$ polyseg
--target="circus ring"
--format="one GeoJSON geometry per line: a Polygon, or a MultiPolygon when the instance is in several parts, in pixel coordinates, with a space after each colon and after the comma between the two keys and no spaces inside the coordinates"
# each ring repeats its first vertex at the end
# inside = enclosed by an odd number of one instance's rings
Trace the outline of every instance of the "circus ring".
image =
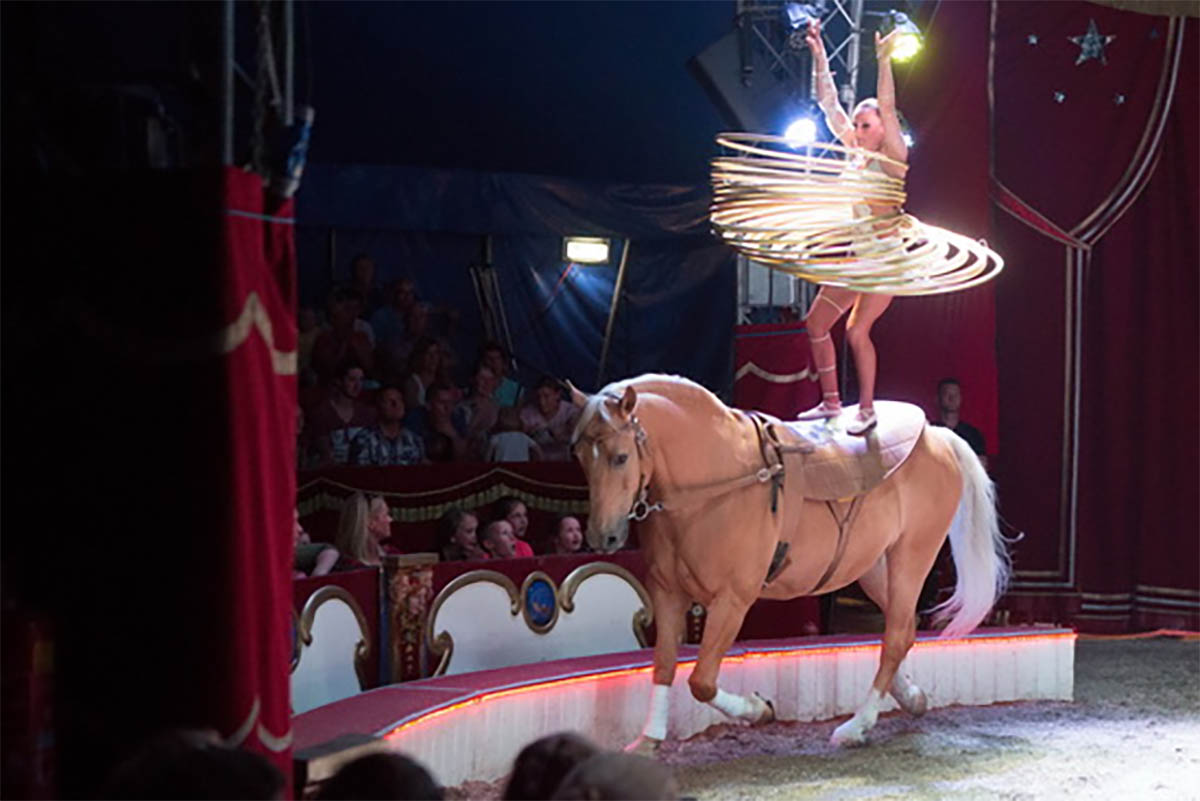
{"type": "MultiPolygon", "coordinates": [[[[378,688],[309,711],[293,718],[299,784],[318,785],[347,761],[371,750],[399,750],[423,762],[445,786],[502,779],[522,746],[543,735],[567,729],[581,732],[605,747],[618,748],[635,739],[643,723],[650,696],[651,650],[646,649],[623,653],[595,655],[436,677],[378,688]]],[[[928,694],[930,708],[1035,700],[1072,701],[1074,689],[1075,633],[1051,626],[1014,629],[986,629],[959,640],[947,641],[921,633],[906,663],[911,676],[928,694]]],[[[866,693],[878,661],[878,638],[848,635],[745,642],[735,645],[723,664],[722,684],[737,692],[757,691],[773,700],[780,721],[823,721],[851,713],[866,693]]],[[[694,665],[696,648],[684,645],[673,689],[669,738],[688,739],[726,720],[719,712],[692,700],[685,679],[694,665]]]]}

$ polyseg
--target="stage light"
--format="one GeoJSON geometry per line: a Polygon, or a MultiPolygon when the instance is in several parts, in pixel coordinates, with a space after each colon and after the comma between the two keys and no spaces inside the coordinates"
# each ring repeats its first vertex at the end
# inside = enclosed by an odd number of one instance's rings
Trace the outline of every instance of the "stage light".
{"type": "Polygon", "coordinates": [[[826,10],[826,0],[815,0],[815,2],[788,2],[784,4],[784,12],[789,24],[793,30],[806,29],[812,20],[821,20],[826,10]]]}
{"type": "Polygon", "coordinates": [[[597,237],[582,237],[568,236],[563,239],[563,261],[573,263],[594,265],[609,263],[610,239],[597,237]]]}
{"type": "Polygon", "coordinates": [[[786,129],[784,136],[790,146],[794,148],[809,145],[816,141],[818,130],[817,122],[808,117],[802,117],[793,121],[786,129]]]}
{"type": "Polygon", "coordinates": [[[894,9],[885,13],[879,29],[881,36],[886,36],[894,30],[898,31],[896,43],[891,56],[893,61],[901,62],[909,60],[917,54],[921,48],[923,43],[921,32],[917,26],[906,13],[894,9]]]}

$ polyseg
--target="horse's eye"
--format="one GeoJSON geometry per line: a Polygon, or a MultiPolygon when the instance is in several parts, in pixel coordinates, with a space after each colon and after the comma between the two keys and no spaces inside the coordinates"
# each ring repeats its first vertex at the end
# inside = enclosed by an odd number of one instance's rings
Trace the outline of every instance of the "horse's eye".
{"type": "Polygon", "coordinates": [[[622,466],[626,464],[628,460],[628,454],[622,453],[612,457],[611,462],[614,467],[618,467],[622,466]]]}

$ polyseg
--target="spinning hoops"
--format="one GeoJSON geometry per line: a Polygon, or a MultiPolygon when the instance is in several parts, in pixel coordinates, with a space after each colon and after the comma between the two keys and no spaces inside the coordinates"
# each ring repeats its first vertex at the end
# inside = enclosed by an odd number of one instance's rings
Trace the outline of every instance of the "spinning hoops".
{"type": "Polygon", "coordinates": [[[1003,259],[986,245],[953,232],[923,223],[908,213],[888,213],[856,218],[854,205],[901,206],[905,200],[904,181],[865,167],[869,158],[907,171],[907,165],[877,153],[826,143],[805,147],[803,152],[794,152],[784,137],[743,133],[722,133],[716,142],[736,154],[712,159],[713,198],[710,215],[714,230],[731,246],[753,260],[813,282],[857,291],[899,295],[931,295],[967,289],[992,279],[1003,269],[1003,259]]]}

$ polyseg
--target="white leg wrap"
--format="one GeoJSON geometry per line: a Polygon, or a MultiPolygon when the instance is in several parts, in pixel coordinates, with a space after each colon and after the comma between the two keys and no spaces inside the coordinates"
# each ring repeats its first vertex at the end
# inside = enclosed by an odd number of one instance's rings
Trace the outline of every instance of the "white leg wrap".
{"type": "Polygon", "coordinates": [[[751,700],[743,696],[726,692],[718,688],[716,694],[709,704],[731,717],[755,722],[761,714],[761,710],[757,709],[751,700]]]}
{"type": "Polygon", "coordinates": [[[882,695],[872,687],[866,699],[852,718],[836,728],[831,738],[832,743],[836,745],[857,745],[865,742],[866,734],[876,723],[880,706],[882,701],[882,695]]]}
{"type": "Polygon", "coordinates": [[[669,713],[669,703],[670,685],[653,684],[648,716],[643,733],[644,737],[662,741],[666,739],[667,728],[669,713]]]}

